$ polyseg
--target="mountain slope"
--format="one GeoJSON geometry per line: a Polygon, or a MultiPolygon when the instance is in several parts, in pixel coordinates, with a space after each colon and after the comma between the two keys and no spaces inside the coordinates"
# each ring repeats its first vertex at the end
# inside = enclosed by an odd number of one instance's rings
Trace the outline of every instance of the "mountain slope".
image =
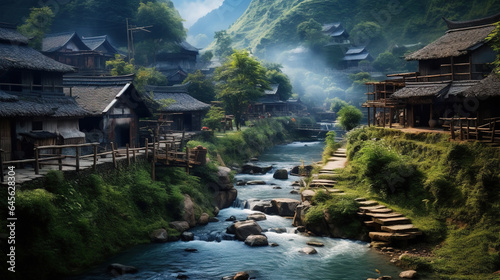
{"type": "Polygon", "coordinates": [[[239,18],[243,14],[250,4],[251,0],[225,0],[221,6],[201,18],[188,29],[188,40],[194,45],[198,47],[203,48],[213,41],[215,31],[225,30],[239,18]]]}
{"type": "Polygon", "coordinates": [[[386,47],[395,44],[427,43],[442,35],[446,29],[442,17],[454,20],[465,20],[482,17],[500,12],[500,0],[447,1],[443,0],[411,0],[389,1],[354,0],[278,0],[274,1],[258,0],[253,0],[246,12],[231,27],[228,31],[233,38],[234,48],[248,48],[258,55],[265,57],[265,51],[272,47],[285,47],[296,46],[300,41],[296,31],[297,25],[312,18],[321,24],[336,22],[341,22],[349,33],[359,23],[368,21],[377,23],[381,28],[376,30],[375,34],[365,34],[373,41],[386,41],[386,47]]]}

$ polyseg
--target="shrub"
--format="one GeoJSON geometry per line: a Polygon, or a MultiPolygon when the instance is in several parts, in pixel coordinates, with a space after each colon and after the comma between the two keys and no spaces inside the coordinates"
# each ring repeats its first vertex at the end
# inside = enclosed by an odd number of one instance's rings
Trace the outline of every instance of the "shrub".
{"type": "Polygon", "coordinates": [[[347,105],[349,106],[344,106],[338,113],[339,117],[339,121],[341,125],[344,129],[348,131],[354,128],[359,125],[361,120],[363,116],[362,112],[357,108],[351,105],[347,105]]]}

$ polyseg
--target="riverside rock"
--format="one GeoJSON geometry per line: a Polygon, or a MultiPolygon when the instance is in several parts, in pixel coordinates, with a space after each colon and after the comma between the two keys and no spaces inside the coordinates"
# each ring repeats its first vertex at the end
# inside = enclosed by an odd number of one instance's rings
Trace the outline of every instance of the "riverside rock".
{"type": "Polygon", "coordinates": [[[245,166],[244,164],[240,173],[245,174],[265,174],[271,170],[272,170],[272,166],[265,167],[261,167],[254,165],[246,164],[245,166]]]}
{"type": "Polygon", "coordinates": [[[278,170],[274,173],[273,178],[278,179],[288,179],[288,171],[285,169],[280,169],[278,170]]]}
{"type": "Polygon", "coordinates": [[[308,255],[317,254],[317,252],[315,248],[311,247],[306,247],[304,248],[300,251],[308,255]]]}
{"type": "Polygon", "coordinates": [[[234,233],[237,239],[241,241],[245,241],[248,236],[253,235],[261,235],[262,231],[262,229],[255,221],[251,220],[246,220],[248,221],[243,221],[234,223],[234,233]]]}
{"type": "Polygon", "coordinates": [[[231,279],[235,280],[248,280],[250,277],[248,273],[246,272],[239,272],[234,276],[235,277],[231,279]]]}
{"type": "Polygon", "coordinates": [[[301,196],[301,200],[303,201],[307,201],[311,202],[312,200],[312,199],[316,193],[315,191],[311,190],[304,190],[303,192],[302,190],[301,196]]]}
{"type": "Polygon", "coordinates": [[[158,229],[153,231],[150,235],[150,238],[152,242],[159,243],[163,243],[168,242],[168,234],[166,230],[166,229],[161,228],[163,229],[158,229]]]}
{"type": "Polygon", "coordinates": [[[417,276],[417,271],[413,270],[409,270],[401,272],[399,276],[400,278],[409,279],[415,279],[417,276]]]}
{"type": "Polygon", "coordinates": [[[184,216],[183,214],[184,221],[188,222],[189,226],[192,227],[196,226],[196,223],[194,211],[194,204],[192,201],[190,196],[186,194],[184,197],[184,216]]]}
{"type": "Polygon", "coordinates": [[[272,205],[280,216],[292,217],[295,215],[295,211],[297,207],[301,202],[297,200],[293,199],[285,198],[277,198],[279,199],[274,199],[271,201],[272,205]]]}
{"type": "Polygon", "coordinates": [[[215,199],[217,209],[222,209],[230,207],[236,198],[237,196],[237,191],[234,187],[230,176],[231,170],[226,167],[219,167],[217,173],[217,182],[212,182],[208,184],[208,188],[210,188],[215,194],[215,199]]]}
{"type": "Polygon", "coordinates": [[[268,246],[269,243],[268,242],[267,236],[263,235],[249,235],[244,241],[246,245],[253,247],[264,246],[268,246]]]}
{"type": "Polygon", "coordinates": [[[181,233],[186,231],[190,229],[188,222],[184,221],[174,221],[169,224],[169,228],[170,227],[181,233]]]}
{"type": "Polygon", "coordinates": [[[186,241],[190,241],[194,240],[194,233],[190,232],[183,232],[181,235],[181,240],[186,241]]]}
{"type": "Polygon", "coordinates": [[[203,213],[200,217],[198,221],[198,224],[201,225],[207,225],[209,222],[209,218],[210,218],[208,214],[207,213],[203,213]]]}

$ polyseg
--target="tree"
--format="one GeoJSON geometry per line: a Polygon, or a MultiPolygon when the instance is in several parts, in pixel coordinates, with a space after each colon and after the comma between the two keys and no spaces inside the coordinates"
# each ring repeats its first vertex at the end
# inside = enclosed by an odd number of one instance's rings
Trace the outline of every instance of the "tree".
{"type": "Polygon", "coordinates": [[[378,70],[381,71],[386,71],[395,70],[401,68],[402,64],[403,64],[401,60],[390,52],[388,51],[382,53],[381,52],[373,63],[373,67],[378,70]]]}
{"type": "Polygon", "coordinates": [[[495,67],[494,71],[498,74],[500,74],[500,22],[495,23],[496,28],[490,34],[487,38],[487,40],[493,49],[493,50],[497,52],[497,55],[495,61],[491,64],[495,67]]]}
{"type": "Polygon", "coordinates": [[[227,112],[234,115],[237,129],[240,129],[241,118],[250,103],[258,99],[263,94],[265,90],[270,89],[269,82],[266,78],[266,70],[257,60],[251,57],[248,51],[244,50],[235,50],[230,58],[220,67],[216,69],[215,80],[218,82],[216,86],[217,98],[222,101],[227,112]]]}
{"type": "Polygon", "coordinates": [[[214,106],[210,108],[202,122],[202,125],[207,127],[213,130],[223,128],[223,125],[222,120],[224,119],[225,115],[224,111],[222,108],[214,106]]]}
{"type": "Polygon", "coordinates": [[[18,31],[22,34],[31,39],[29,45],[36,49],[41,50],[42,46],[42,42],[45,35],[50,29],[53,20],[55,15],[49,7],[42,7],[40,8],[32,8],[29,16],[26,20],[24,24],[18,27],[18,31]]]}
{"type": "Polygon", "coordinates": [[[215,90],[212,79],[210,79],[199,70],[192,74],[188,74],[187,78],[184,80],[183,84],[190,83],[188,87],[188,91],[191,96],[201,101],[206,103],[210,103],[211,101],[215,100],[215,90]]]}
{"type": "Polygon", "coordinates": [[[361,120],[363,116],[362,112],[357,108],[356,107],[351,105],[347,105],[342,108],[338,113],[339,117],[339,121],[344,130],[348,131],[354,128],[359,125],[361,120]]]}
{"type": "Polygon", "coordinates": [[[232,54],[233,51],[231,46],[232,44],[232,40],[225,30],[220,30],[222,31],[215,32],[215,37],[214,35],[215,43],[215,54],[219,59],[223,60],[232,54]]]}
{"type": "Polygon", "coordinates": [[[290,81],[287,75],[286,75],[280,71],[276,70],[269,70],[265,73],[267,78],[271,84],[279,84],[279,87],[277,93],[282,101],[286,101],[287,100],[291,97],[292,93],[292,86],[290,81]]]}
{"type": "Polygon", "coordinates": [[[115,54],[115,59],[107,61],[106,62],[106,67],[111,68],[111,75],[115,76],[122,75],[126,75],[135,73],[135,68],[133,64],[131,63],[126,62],[119,54],[115,54]]]}
{"type": "Polygon", "coordinates": [[[141,2],[137,11],[136,22],[141,26],[153,26],[146,28],[152,32],[144,32],[138,33],[138,38],[142,38],[142,42],[135,47],[140,56],[140,61],[145,65],[153,63],[156,61],[156,57],[159,51],[165,49],[171,49],[176,47],[176,43],[182,42],[186,37],[186,31],[183,26],[181,17],[170,1],[166,3],[158,1],[159,2],[149,2],[145,3],[141,2]]]}
{"type": "Polygon", "coordinates": [[[344,107],[350,104],[347,103],[347,102],[337,97],[334,98],[327,101],[330,102],[330,110],[336,114],[344,107]]]}
{"type": "Polygon", "coordinates": [[[371,41],[381,36],[382,29],[380,25],[374,22],[367,21],[356,24],[349,34],[354,44],[359,45],[363,45],[365,46],[371,43],[371,41]]]}
{"type": "Polygon", "coordinates": [[[207,50],[209,51],[206,51],[202,54],[200,58],[201,62],[205,63],[209,63],[212,59],[214,56],[213,52],[211,50],[207,50]]]}
{"type": "Polygon", "coordinates": [[[322,25],[314,19],[309,19],[308,21],[304,21],[297,26],[297,33],[300,39],[306,43],[309,47],[313,49],[318,50],[322,49],[329,39],[328,36],[324,35],[322,31],[322,25]]]}

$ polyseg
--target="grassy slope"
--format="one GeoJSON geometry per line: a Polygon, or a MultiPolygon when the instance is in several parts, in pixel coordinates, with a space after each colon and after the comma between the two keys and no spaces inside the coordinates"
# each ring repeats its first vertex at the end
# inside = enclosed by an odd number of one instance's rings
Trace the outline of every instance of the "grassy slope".
{"type": "Polygon", "coordinates": [[[499,279],[493,272],[500,270],[500,219],[498,215],[500,211],[500,176],[498,172],[500,168],[500,150],[473,143],[460,144],[447,142],[446,136],[431,134],[403,134],[397,130],[372,129],[355,130],[349,134],[348,155],[351,162],[342,175],[341,184],[352,192],[378,200],[412,219],[413,223],[424,232],[424,241],[432,245],[439,245],[434,251],[435,258],[429,259],[407,259],[404,263],[411,268],[416,268],[421,272],[426,272],[441,279],[499,279]],[[376,142],[369,140],[374,138],[383,139],[376,142]],[[394,189],[388,188],[391,183],[394,189]]]}
{"type": "Polygon", "coordinates": [[[319,0],[280,0],[274,1],[254,0],[243,16],[230,27],[229,32],[234,38],[234,48],[249,48],[258,53],[264,48],[271,46],[294,45],[299,41],[296,32],[297,25],[312,18],[321,23],[341,21],[349,32],[357,24],[364,21],[374,21],[383,27],[378,37],[390,41],[387,45],[422,42],[427,43],[442,35],[446,29],[441,17],[457,20],[465,20],[481,17],[500,12],[500,0],[447,1],[441,0],[408,0],[396,1],[340,0],[329,1],[319,0]]]}

